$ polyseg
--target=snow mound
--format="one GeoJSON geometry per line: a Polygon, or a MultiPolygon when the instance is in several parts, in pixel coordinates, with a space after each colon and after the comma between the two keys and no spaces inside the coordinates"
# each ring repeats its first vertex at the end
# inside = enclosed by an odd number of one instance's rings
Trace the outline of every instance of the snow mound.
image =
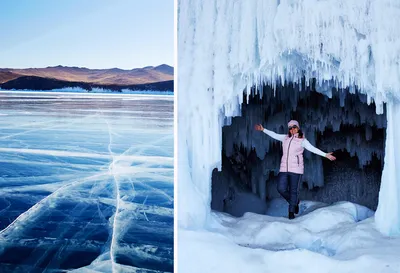
{"type": "MultiPolygon", "coordinates": [[[[348,240],[343,240],[337,241],[343,232],[350,234],[357,230],[356,226],[359,221],[365,220],[368,216],[372,216],[373,212],[365,207],[348,202],[338,202],[331,206],[327,206],[321,207],[321,203],[306,201],[301,203],[301,210],[298,216],[294,220],[290,220],[284,217],[276,217],[251,213],[246,213],[243,217],[235,218],[223,213],[213,213],[220,225],[216,229],[223,234],[229,234],[232,240],[238,244],[243,246],[273,250],[304,249],[330,256],[336,255],[338,249],[342,249],[344,244],[346,246],[351,245],[352,236],[348,236],[348,240]]],[[[272,203],[283,203],[283,199],[276,199],[272,203]]],[[[281,211],[287,212],[287,204],[281,211]]]]}
{"type": "MultiPolygon", "coordinates": [[[[319,272],[400,272],[400,263],[398,256],[400,249],[400,238],[393,238],[382,235],[375,227],[372,211],[365,207],[347,202],[339,202],[329,206],[316,202],[304,201],[299,215],[293,221],[283,217],[247,213],[242,217],[236,218],[224,213],[212,212],[213,224],[211,229],[201,231],[179,230],[178,244],[180,248],[184,248],[179,257],[179,270],[185,272],[319,272]],[[196,267],[189,269],[187,260],[196,260],[196,267]]],[[[282,201],[278,199],[273,201],[277,204],[282,201]]]]}

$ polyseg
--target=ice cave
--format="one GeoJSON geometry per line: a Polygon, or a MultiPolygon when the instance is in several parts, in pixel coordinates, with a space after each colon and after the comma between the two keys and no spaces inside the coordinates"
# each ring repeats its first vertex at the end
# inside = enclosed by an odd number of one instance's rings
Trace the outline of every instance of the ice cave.
{"type": "Polygon", "coordinates": [[[334,152],[338,160],[333,162],[305,151],[305,170],[301,184],[300,199],[332,203],[339,201],[348,201],[363,205],[373,210],[377,209],[384,154],[384,137],[386,126],[386,112],[377,116],[375,104],[367,102],[367,96],[357,91],[352,95],[348,89],[332,90],[330,97],[317,92],[314,84],[298,84],[290,83],[273,88],[267,85],[252,89],[248,101],[245,97],[241,107],[241,115],[233,118],[228,126],[224,126],[222,132],[222,171],[215,169],[212,176],[212,191],[211,209],[229,213],[235,216],[241,216],[248,211],[265,214],[268,210],[268,200],[280,197],[276,189],[276,183],[282,152],[281,143],[253,129],[255,124],[261,123],[270,130],[283,134],[287,133],[287,121],[293,119],[303,121],[301,127],[310,143],[324,151],[334,152]]]}
{"type": "Polygon", "coordinates": [[[393,0],[328,1],[314,0],[276,0],[222,1],[180,0],[178,4],[178,72],[177,113],[177,202],[178,246],[179,268],[186,272],[319,272],[400,272],[400,265],[397,254],[400,249],[400,149],[397,122],[400,118],[400,29],[397,22],[400,17],[400,2],[393,0]],[[275,186],[281,152],[281,144],[262,133],[254,130],[254,124],[261,123],[267,129],[283,134],[290,119],[297,119],[311,144],[326,152],[333,152],[337,160],[332,162],[305,151],[305,172],[301,185],[300,198],[306,206],[297,219],[289,220],[278,213],[282,206],[275,186]],[[195,270],[189,265],[196,262],[195,270]]]}

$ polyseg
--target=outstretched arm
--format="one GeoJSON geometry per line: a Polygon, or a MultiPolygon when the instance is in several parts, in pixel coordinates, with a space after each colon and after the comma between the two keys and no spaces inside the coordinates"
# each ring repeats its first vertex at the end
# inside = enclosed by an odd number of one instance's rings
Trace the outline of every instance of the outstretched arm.
{"type": "Polygon", "coordinates": [[[286,135],[284,134],[278,134],[272,131],[265,129],[261,124],[257,124],[256,126],[255,124],[255,129],[259,131],[263,131],[266,134],[273,138],[282,142],[285,138],[286,135]]]}
{"type": "Polygon", "coordinates": [[[337,159],[331,154],[333,153],[326,153],[322,151],[311,145],[309,141],[305,139],[302,143],[302,147],[303,147],[309,151],[316,154],[327,158],[331,160],[332,161],[337,159]]]}

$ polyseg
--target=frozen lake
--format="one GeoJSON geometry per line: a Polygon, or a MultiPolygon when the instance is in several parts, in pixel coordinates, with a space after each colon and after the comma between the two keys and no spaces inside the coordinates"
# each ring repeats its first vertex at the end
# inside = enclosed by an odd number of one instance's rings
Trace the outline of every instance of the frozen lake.
{"type": "Polygon", "coordinates": [[[65,272],[76,268],[75,272],[136,272],[134,268],[143,268],[137,272],[173,272],[173,96],[146,96],[138,95],[0,92],[0,272],[65,272]]]}

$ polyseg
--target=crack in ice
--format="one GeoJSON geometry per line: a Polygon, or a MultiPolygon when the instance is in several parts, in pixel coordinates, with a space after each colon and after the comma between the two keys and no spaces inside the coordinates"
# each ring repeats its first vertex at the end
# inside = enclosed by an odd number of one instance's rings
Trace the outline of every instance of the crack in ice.
{"type": "Polygon", "coordinates": [[[17,223],[27,219],[29,217],[33,215],[41,205],[42,205],[48,200],[57,194],[62,190],[66,189],[66,188],[82,184],[105,174],[102,173],[91,176],[90,176],[79,181],[72,182],[68,184],[61,187],[41,200],[26,211],[20,215],[6,227],[2,230],[0,232],[0,236],[4,236],[5,233],[9,230],[17,223]]]}
{"type": "Polygon", "coordinates": [[[113,217],[112,234],[111,244],[110,249],[110,257],[112,265],[112,272],[116,272],[115,248],[116,247],[117,235],[116,231],[117,219],[120,206],[120,196],[119,183],[117,178],[115,174],[115,164],[116,160],[114,155],[112,151],[111,150],[112,138],[112,134],[110,126],[107,120],[107,119],[104,118],[105,123],[106,122],[108,130],[109,135],[109,139],[108,150],[110,155],[112,159],[112,161],[109,166],[109,174],[113,176],[114,183],[116,192],[116,204],[115,213],[113,217]]]}

